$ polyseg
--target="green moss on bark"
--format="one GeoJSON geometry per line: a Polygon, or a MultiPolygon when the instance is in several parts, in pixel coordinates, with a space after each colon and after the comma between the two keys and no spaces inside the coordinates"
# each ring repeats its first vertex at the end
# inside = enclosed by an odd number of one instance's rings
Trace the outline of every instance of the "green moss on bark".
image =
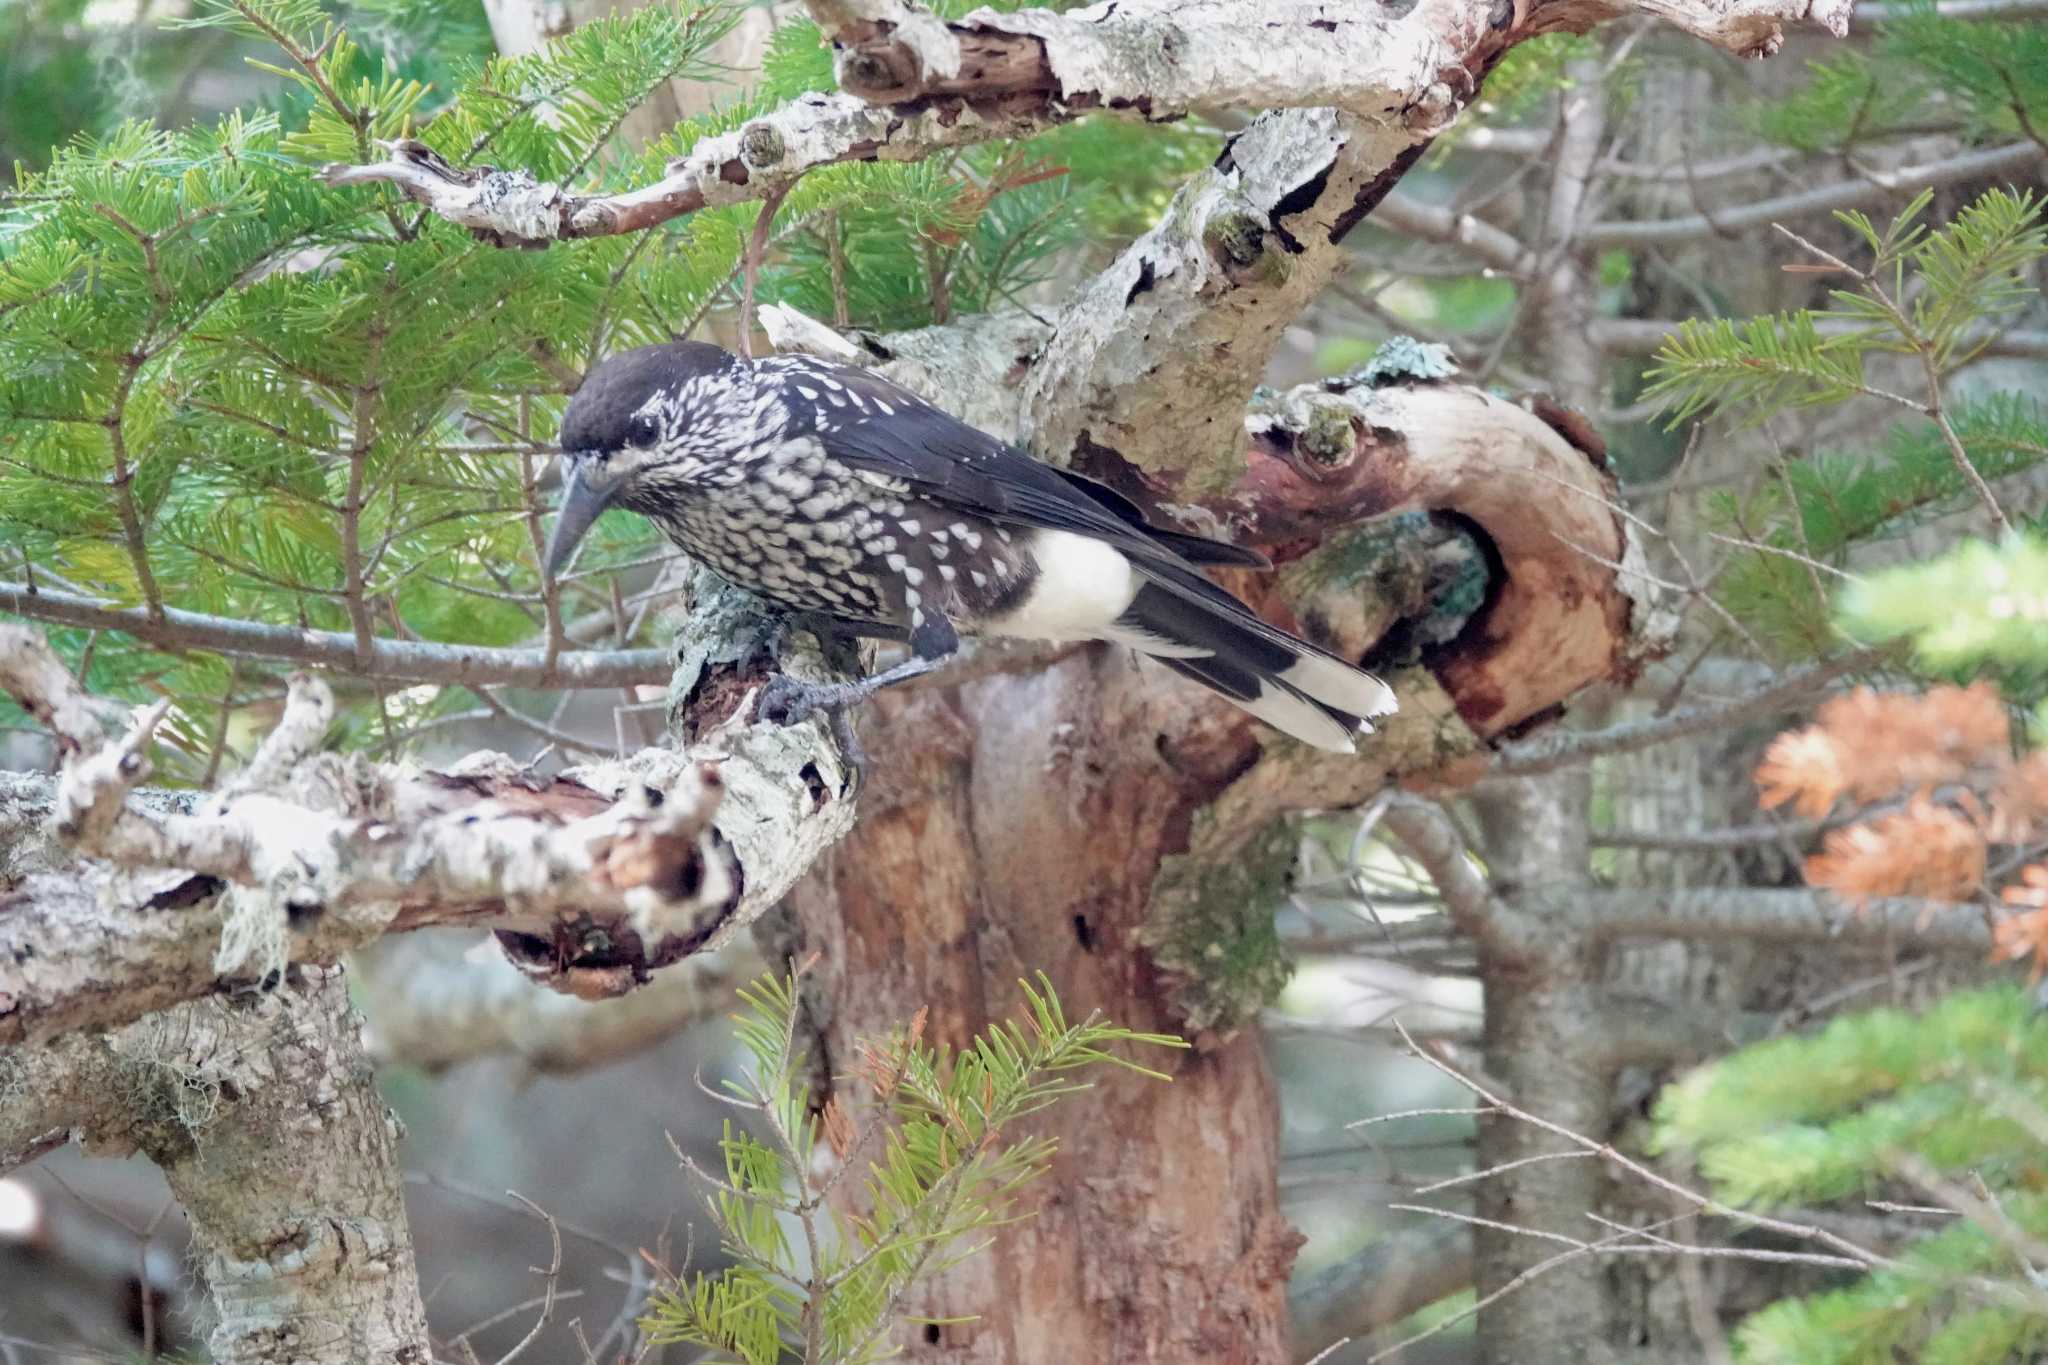
{"type": "MultiPolygon", "coordinates": [[[[1275,907],[1287,888],[1295,861],[1295,836],[1287,822],[1275,822],[1227,859],[1215,861],[1185,854],[1165,860],[1154,886],[1152,909],[1141,936],[1156,964],[1174,979],[1176,1006],[1190,1031],[1235,1032],[1276,999],[1295,969],[1275,927],[1275,907]]],[[[1201,847],[1199,827],[1193,842],[1201,847]]]]}

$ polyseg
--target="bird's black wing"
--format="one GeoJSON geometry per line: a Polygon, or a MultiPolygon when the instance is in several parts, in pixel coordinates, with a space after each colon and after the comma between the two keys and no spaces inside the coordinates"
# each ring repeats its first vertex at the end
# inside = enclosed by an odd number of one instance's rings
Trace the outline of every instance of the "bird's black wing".
{"type": "Polygon", "coordinates": [[[1266,622],[1194,566],[1201,563],[1270,566],[1263,555],[1224,543],[1151,527],[1136,504],[1098,483],[1042,463],[869,372],[793,357],[763,363],[785,378],[792,434],[814,434],[831,458],[898,484],[908,493],[994,522],[1067,531],[1099,539],[1124,553],[1145,579],[1119,623],[1174,650],[1140,649],[1225,695],[1254,714],[1311,743],[1346,751],[1365,721],[1392,709],[1392,695],[1381,682],[1347,662],[1266,622]]]}
{"type": "Polygon", "coordinates": [[[762,368],[781,373],[792,418],[792,432],[815,434],[831,456],[855,467],[908,484],[918,495],[994,522],[1063,530],[1098,538],[1162,569],[1187,563],[1271,567],[1264,554],[1225,542],[1151,525],[1138,504],[1091,478],[1048,465],[963,422],[874,373],[796,356],[762,362],[762,368]]]}

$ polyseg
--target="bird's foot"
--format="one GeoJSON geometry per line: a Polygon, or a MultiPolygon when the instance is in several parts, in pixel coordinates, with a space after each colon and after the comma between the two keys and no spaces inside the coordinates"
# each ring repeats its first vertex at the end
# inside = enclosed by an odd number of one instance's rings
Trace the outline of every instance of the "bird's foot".
{"type": "Polygon", "coordinates": [[[849,789],[860,784],[865,772],[866,756],[848,714],[851,707],[867,699],[873,690],[866,682],[840,683],[819,683],[777,673],[764,684],[758,697],[756,715],[767,723],[783,726],[798,724],[816,712],[824,712],[834,739],[850,771],[849,789]]]}
{"type": "Polygon", "coordinates": [[[814,612],[765,606],[743,631],[738,647],[737,666],[743,673],[774,672],[791,646],[793,635],[799,631],[808,632],[817,639],[829,666],[858,668],[857,640],[844,632],[829,616],[814,612]]]}
{"type": "Polygon", "coordinates": [[[858,684],[814,682],[779,673],[770,677],[762,687],[757,706],[757,716],[769,723],[784,726],[798,724],[815,712],[839,712],[849,705],[866,699],[866,691],[858,684]]]}

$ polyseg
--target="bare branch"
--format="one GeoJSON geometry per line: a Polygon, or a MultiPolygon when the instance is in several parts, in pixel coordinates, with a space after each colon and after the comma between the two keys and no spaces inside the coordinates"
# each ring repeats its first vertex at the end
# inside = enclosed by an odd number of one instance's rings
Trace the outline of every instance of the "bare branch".
{"type": "Polygon", "coordinates": [[[0,583],[0,609],[33,620],[124,632],[147,644],[169,650],[208,650],[228,655],[282,660],[343,670],[351,675],[400,682],[559,688],[611,688],[667,682],[674,668],[671,653],[660,649],[567,651],[550,658],[548,650],[502,648],[375,638],[366,659],[359,663],[353,634],[294,628],[166,608],[158,616],[97,599],[21,583],[0,583]]]}
{"type": "Polygon", "coordinates": [[[1790,820],[1706,830],[1674,830],[1667,832],[1632,830],[1596,830],[1590,833],[1591,844],[1600,847],[1675,852],[1716,852],[1748,849],[1765,844],[1800,843],[1827,828],[1826,822],[1815,820],[1790,820]]]}
{"type": "Polygon", "coordinates": [[[1432,802],[1404,794],[1395,794],[1382,817],[1387,830],[1395,834],[1431,877],[1451,917],[1462,932],[1512,957],[1540,928],[1496,897],[1485,875],[1471,859],[1461,836],[1442,808],[1432,802]]]}
{"type": "Polygon", "coordinates": [[[1385,197],[1370,219],[1373,225],[1408,237],[1463,248],[1490,269],[1517,279],[1531,275],[1538,264],[1534,253],[1525,247],[1519,238],[1476,217],[1416,199],[1412,195],[1396,192],[1385,197]]]}
{"type": "Polygon", "coordinates": [[[1489,775],[1524,776],[1546,773],[1606,755],[1633,751],[1687,736],[1706,733],[1798,707],[1835,680],[1879,663],[1890,652],[1882,647],[1853,650],[1838,657],[1785,676],[1743,698],[1725,704],[1692,708],[1659,718],[1588,732],[1559,731],[1502,748],[1489,775]]]}
{"type": "Polygon", "coordinates": [[[1923,189],[2034,169],[2048,152],[2034,143],[2021,143],[1979,152],[1964,153],[1938,162],[1826,186],[1717,211],[1711,219],[1705,214],[1647,222],[1615,221],[1590,224],[1578,235],[1578,244],[1589,249],[1682,242],[1767,226],[1782,219],[1882,204],[1923,189]]]}
{"type": "Polygon", "coordinates": [[[1989,955],[1993,941],[1981,912],[1970,906],[1902,898],[1876,899],[1854,909],[1830,893],[1811,890],[1748,888],[1682,888],[1650,892],[1589,890],[1574,893],[1566,912],[1592,934],[1607,938],[1637,936],[1676,939],[1818,944],[1897,945],[1918,949],[1989,955]]]}
{"type": "Polygon", "coordinates": [[[1887,1259],[1821,1228],[1800,1224],[1750,1211],[1736,1209],[1685,1187],[1622,1153],[1611,1144],[1602,1142],[1520,1107],[1408,1038],[1408,1051],[1471,1092],[1499,1114],[1557,1136],[1578,1149],[1598,1156],[1621,1170],[1677,1198],[1696,1211],[1730,1219],[1738,1225],[1768,1230],[1797,1240],[1817,1242],[1865,1267],[1887,1264],[1887,1259]]]}

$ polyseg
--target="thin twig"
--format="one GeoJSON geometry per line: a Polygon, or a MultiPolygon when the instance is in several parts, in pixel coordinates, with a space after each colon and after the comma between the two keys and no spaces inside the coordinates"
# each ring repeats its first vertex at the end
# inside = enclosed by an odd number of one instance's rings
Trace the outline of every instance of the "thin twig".
{"type": "Polygon", "coordinates": [[[777,185],[764,195],[759,213],[747,245],[743,267],[743,284],[737,326],[740,355],[749,360],[753,359],[754,306],[759,272],[766,245],[776,212],[794,184],[794,180],[777,185]]]}
{"type": "Polygon", "coordinates": [[[1745,721],[1776,713],[1797,705],[1839,678],[1877,664],[1889,654],[1886,648],[1861,648],[1785,676],[1743,698],[1720,705],[1692,708],[1653,720],[1619,725],[1600,731],[1575,733],[1561,731],[1504,748],[1490,772],[1497,776],[1525,776],[1550,772],[1601,756],[1629,752],[1697,734],[1719,731],[1745,721]]]}

